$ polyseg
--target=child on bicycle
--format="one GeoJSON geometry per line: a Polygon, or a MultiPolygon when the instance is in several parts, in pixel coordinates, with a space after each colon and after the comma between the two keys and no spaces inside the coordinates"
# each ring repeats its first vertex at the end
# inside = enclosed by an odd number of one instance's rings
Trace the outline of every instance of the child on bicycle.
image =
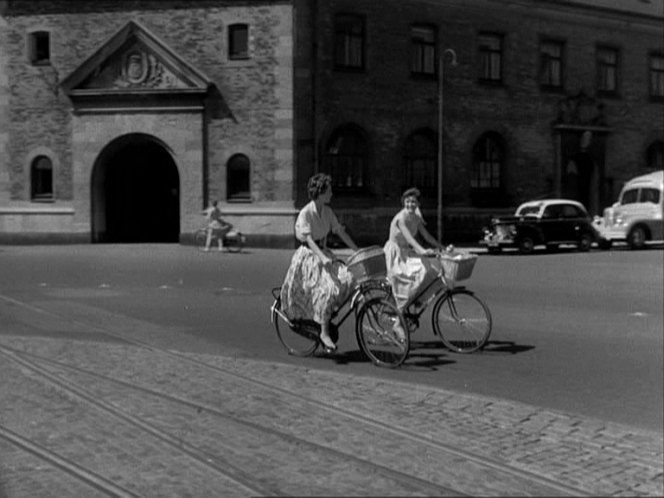
{"type": "Polygon", "coordinates": [[[221,218],[221,211],[218,207],[218,203],[216,200],[211,203],[211,206],[202,212],[208,219],[206,244],[204,250],[209,251],[213,235],[217,238],[219,252],[224,251],[223,240],[226,234],[232,229],[232,225],[221,218]]]}
{"type": "MultiPolygon", "coordinates": [[[[409,303],[439,275],[441,268],[440,260],[432,256],[436,253],[433,249],[423,247],[416,237],[421,236],[428,244],[437,249],[442,250],[443,246],[427,231],[420,210],[420,191],[416,188],[410,188],[402,194],[401,198],[403,209],[396,214],[390,224],[389,238],[384,247],[388,279],[392,287],[397,306],[403,312],[409,303]]],[[[431,293],[437,289],[433,285],[431,293]]]]}
{"type": "Polygon", "coordinates": [[[328,351],[335,351],[336,345],[330,336],[330,319],[335,308],[344,301],[352,290],[353,277],[344,264],[335,260],[334,254],[326,246],[327,235],[331,232],[337,234],[346,245],[357,252],[358,247],[346,232],[329,205],[332,195],[331,176],[319,172],[308,180],[308,193],[310,201],[299,213],[295,226],[295,233],[299,246],[292,258],[281,292],[282,309],[290,319],[312,319],[321,326],[320,341],[328,351]]]}

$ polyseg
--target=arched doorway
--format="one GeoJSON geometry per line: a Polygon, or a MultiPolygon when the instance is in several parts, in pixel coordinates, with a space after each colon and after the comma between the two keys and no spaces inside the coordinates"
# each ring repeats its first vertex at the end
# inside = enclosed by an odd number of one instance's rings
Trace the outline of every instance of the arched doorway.
{"type": "Polygon", "coordinates": [[[166,146],[154,137],[143,134],[129,134],[116,139],[106,146],[99,156],[94,167],[91,182],[92,242],[123,243],[154,242],[178,242],[180,225],[179,214],[179,177],[176,165],[166,146]]]}

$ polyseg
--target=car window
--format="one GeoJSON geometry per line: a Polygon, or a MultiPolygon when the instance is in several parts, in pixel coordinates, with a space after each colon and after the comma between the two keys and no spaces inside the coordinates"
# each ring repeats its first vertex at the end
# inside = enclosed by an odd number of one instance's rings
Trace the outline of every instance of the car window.
{"type": "Polygon", "coordinates": [[[522,208],[521,208],[517,214],[522,216],[527,215],[536,215],[538,214],[540,209],[539,206],[527,206],[522,208]]]}
{"type": "Polygon", "coordinates": [[[561,217],[561,206],[557,205],[551,205],[546,208],[542,216],[544,218],[557,218],[561,217]]]}
{"type": "Polygon", "coordinates": [[[580,216],[576,207],[572,205],[566,205],[562,206],[562,216],[566,218],[575,218],[580,216]]]}
{"type": "Polygon", "coordinates": [[[660,192],[658,189],[650,188],[642,188],[641,193],[640,202],[646,203],[647,202],[651,203],[658,204],[660,199],[660,192]]]}
{"type": "Polygon", "coordinates": [[[622,205],[636,203],[638,200],[638,189],[629,189],[631,190],[626,190],[623,194],[620,202],[622,205]]]}

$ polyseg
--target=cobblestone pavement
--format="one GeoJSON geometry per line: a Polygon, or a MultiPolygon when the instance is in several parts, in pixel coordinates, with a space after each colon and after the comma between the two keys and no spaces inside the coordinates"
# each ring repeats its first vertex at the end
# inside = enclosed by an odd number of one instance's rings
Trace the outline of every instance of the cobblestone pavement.
{"type": "Polygon", "coordinates": [[[166,352],[88,335],[48,338],[26,334],[16,325],[15,334],[4,331],[0,338],[0,497],[127,496],[183,497],[282,495],[334,496],[407,495],[539,496],[570,495],[617,496],[661,496],[663,492],[663,435],[503,400],[420,386],[235,357],[166,352]],[[75,464],[79,473],[64,471],[75,464]]]}

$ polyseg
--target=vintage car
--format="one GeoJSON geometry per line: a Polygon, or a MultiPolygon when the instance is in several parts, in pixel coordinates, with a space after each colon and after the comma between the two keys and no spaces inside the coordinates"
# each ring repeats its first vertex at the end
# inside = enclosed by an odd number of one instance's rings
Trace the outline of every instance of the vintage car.
{"type": "Polygon", "coordinates": [[[575,244],[580,251],[588,251],[594,242],[599,242],[599,235],[592,223],[592,219],[583,205],[577,201],[565,199],[548,199],[531,201],[520,205],[513,216],[492,219],[489,227],[484,228],[484,235],[479,244],[486,246],[490,253],[498,253],[505,247],[515,247],[523,254],[531,253],[537,245],[543,245],[550,250],[556,250],[560,244],[575,244]]]}
{"type": "Polygon", "coordinates": [[[636,177],[626,183],[623,187],[616,203],[604,210],[602,217],[595,217],[594,224],[602,236],[603,240],[599,247],[610,248],[614,241],[625,241],[631,249],[642,249],[647,242],[664,240],[664,171],[657,171],[652,173],[636,177]]]}

